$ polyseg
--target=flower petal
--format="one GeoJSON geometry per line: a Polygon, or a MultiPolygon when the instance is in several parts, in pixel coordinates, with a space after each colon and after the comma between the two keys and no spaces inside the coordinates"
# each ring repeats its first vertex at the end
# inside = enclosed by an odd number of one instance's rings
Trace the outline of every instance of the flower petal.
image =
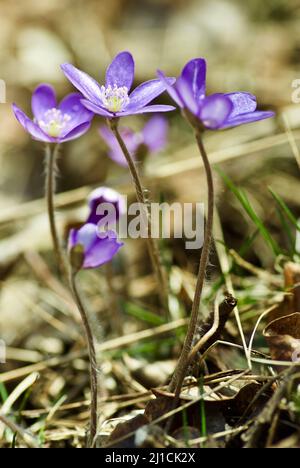
{"type": "Polygon", "coordinates": [[[108,118],[113,118],[115,115],[104,109],[99,105],[97,105],[88,100],[84,99],[82,99],[81,102],[85,108],[89,110],[95,114],[108,118]]]}
{"type": "Polygon", "coordinates": [[[181,75],[182,79],[189,83],[192,90],[193,95],[197,103],[200,99],[204,99],[206,94],[206,61],[202,58],[197,58],[199,59],[194,59],[189,62],[184,68],[181,75]]]}
{"type": "Polygon", "coordinates": [[[19,108],[14,103],[13,106],[13,110],[16,117],[20,124],[22,125],[26,132],[28,132],[35,140],[50,143],[55,143],[56,139],[50,137],[40,129],[40,127],[36,124],[19,108]]]}
{"type": "Polygon", "coordinates": [[[232,111],[233,107],[231,100],[227,97],[221,94],[216,94],[208,97],[203,101],[200,112],[199,116],[204,126],[210,129],[217,129],[222,127],[222,126],[227,120],[232,111]]]}
{"type": "Polygon", "coordinates": [[[83,96],[79,93],[73,93],[68,95],[63,99],[59,105],[59,109],[61,110],[63,114],[68,114],[71,118],[71,122],[78,124],[90,121],[93,119],[94,114],[90,111],[82,104],[83,96]]]}
{"type": "Polygon", "coordinates": [[[82,245],[84,249],[84,262],[82,268],[87,269],[97,268],[102,265],[112,260],[115,255],[123,245],[123,244],[118,241],[117,235],[114,231],[109,231],[105,233],[99,233],[96,225],[92,224],[85,224],[82,228],[77,231],[73,230],[70,232],[69,241],[69,250],[73,249],[77,245],[82,245]]]}
{"type": "Polygon", "coordinates": [[[177,90],[176,85],[177,84],[172,85],[168,82],[167,78],[163,72],[159,70],[158,69],[157,74],[158,78],[164,83],[166,90],[170,96],[174,101],[180,108],[184,108],[184,104],[177,90]]]}
{"type": "Polygon", "coordinates": [[[113,258],[124,244],[120,242],[117,237],[117,234],[112,231],[103,234],[102,239],[97,232],[97,239],[95,243],[86,253],[85,259],[84,263],[83,268],[88,269],[97,268],[111,261],[113,258]]]}
{"type": "Polygon", "coordinates": [[[82,93],[84,97],[93,102],[101,105],[102,101],[102,96],[100,86],[93,78],[84,72],[78,69],[71,64],[62,64],[61,68],[68,80],[82,93]]]}
{"type": "Polygon", "coordinates": [[[233,93],[225,94],[231,101],[233,104],[233,110],[231,115],[230,118],[232,118],[238,115],[250,113],[255,112],[257,108],[257,101],[255,96],[249,93],[243,92],[235,92],[237,93],[233,93]]]}
{"type": "MultiPolygon", "coordinates": [[[[120,146],[115,136],[111,130],[106,126],[100,126],[99,132],[101,136],[107,145],[111,150],[107,153],[111,159],[118,164],[123,167],[127,167],[128,165],[126,159],[120,146]]],[[[123,128],[120,131],[122,137],[130,153],[134,157],[140,142],[136,134],[129,129],[123,128]]]]}
{"type": "Polygon", "coordinates": [[[190,82],[186,79],[182,77],[181,77],[177,79],[176,86],[178,93],[181,97],[182,102],[184,103],[183,107],[188,109],[192,114],[197,115],[199,111],[200,104],[200,100],[201,99],[197,100],[194,94],[193,89],[190,82]]]}
{"type": "Polygon", "coordinates": [[[276,114],[274,112],[268,111],[258,111],[252,113],[239,115],[232,119],[231,116],[224,124],[221,128],[228,128],[237,126],[254,122],[267,119],[269,118],[273,118],[276,114]]]}
{"type": "Polygon", "coordinates": [[[80,228],[77,232],[76,245],[82,245],[84,248],[85,255],[87,251],[93,247],[97,240],[97,229],[95,225],[91,224],[86,224],[80,228]]]}
{"type": "Polygon", "coordinates": [[[124,199],[119,193],[112,189],[105,187],[101,187],[94,190],[90,195],[88,201],[90,213],[86,222],[94,224],[99,226],[99,224],[105,217],[107,221],[108,215],[112,215],[109,218],[109,222],[111,225],[116,223],[120,218],[120,217],[126,213],[126,207],[124,199]],[[98,207],[103,204],[107,204],[112,205],[112,211],[104,215],[98,214],[97,211],[98,207]]]}
{"type": "Polygon", "coordinates": [[[90,123],[94,116],[94,113],[90,111],[81,103],[82,99],[82,95],[79,93],[74,93],[65,97],[60,104],[59,108],[63,114],[67,114],[70,118],[70,121],[66,124],[63,132],[61,133],[60,138],[63,138],[71,132],[83,124],[90,123]]]}
{"type": "Polygon", "coordinates": [[[56,94],[54,88],[50,85],[46,84],[42,84],[37,87],[32,96],[32,110],[34,117],[38,120],[43,120],[45,113],[50,109],[56,108],[57,106],[56,94]]]}
{"type": "Polygon", "coordinates": [[[110,85],[111,86],[117,85],[117,87],[126,87],[129,91],[132,86],[134,78],[135,65],[134,60],[132,56],[129,52],[122,52],[116,56],[108,68],[106,74],[106,87],[110,85]]]}
{"type": "MultiPolygon", "coordinates": [[[[159,79],[155,79],[157,80],[152,80],[144,83],[139,86],[133,91],[129,97],[130,98],[130,102],[126,108],[124,112],[140,109],[145,106],[152,101],[166,90],[166,84],[159,79]]],[[[175,78],[165,78],[171,87],[175,82],[175,78]]]]}
{"type": "Polygon", "coordinates": [[[78,230],[76,229],[71,229],[69,234],[68,243],[68,250],[70,251],[74,248],[76,247],[77,243],[78,234],[78,230]]]}
{"type": "Polygon", "coordinates": [[[127,111],[120,113],[116,114],[116,117],[123,117],[131,115],[141,114],[148,113],[153,113],[168,112],[176,110],[176,108],[172,106],[166,105],[152,105],[150,106],[144,107],[140,109],[129,111],[125,110],[127,111]]]}
{"type": "Polygon", "coordinates": [[[78,138],[84,135],[90,129],[91,123],[90,121],[83,123],[74,128],[70,131],[64,135],[61,135],[58,139],[61,143],[73,140],[78,138]]]}
{"type": "Polygon", "coordinates": [[[159,116],[154,116],[148,121],[143,130],[143,136],[144,144],[153,152],[157,152],[163,149],[167,145],[168,129],[168,123],[165,117],[159,116]]]}

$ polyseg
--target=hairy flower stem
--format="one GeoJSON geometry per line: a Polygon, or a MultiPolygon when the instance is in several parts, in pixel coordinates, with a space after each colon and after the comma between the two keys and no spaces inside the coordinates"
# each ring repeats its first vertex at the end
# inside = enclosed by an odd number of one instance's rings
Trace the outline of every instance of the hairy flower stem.
{"type": "Polygon", "coordinates": [[[192,311],[187,333],[183,347],[182,352],[169,387],[169,390],[178,396],[180,394],[181,388],[189,366],[189,356],[191,352],[194,338],[197,329],[198,319],[202,293],[205,280],[206,271],[209,259],[210,249],[212,240],[214,209],[214,188],[212,171],[206,151],[203,143],[201,130],[196,128],[195,134],[200,153],[203,161],[207,180],[208,196],[208,204],[207,217],[203,247],[201,254],[200,264],[192,311]]]}
{"type": "Polygon", "coordinates": [[[72,291],[74,298],[80,313],[87,340],[90,365],[91,396],[90,427],[90,431],[89,446],[92,447],[94,443],[95,438],[97,434],[98,408],[98,388],[97,365],[97,361],[93,335],[85,308],[79,292],[77,286],[76,278],[76,274],[73,270],[69,276],[70,283],[70,287],[72,291]]]}
{"type": "Polygon", "coordinates": [[[59,269],[66,279],[68,276],[68,270],[66,264],[64,253],[61,245],[59,239],[55,218],[55,214],[54,197],[56,189],[56,183],[57,161],[59,149],[59,145],[56,145],[53,147],[47,144],[46,149],[46,194],[48,214],[51,235],[54,249],[58,264],[59,269]]]}
{"type": "Polygon", "coordinates": [[[118,122],[115,120],[109,120],[108,123],[116,138],[126,159],[133,181],[138,201],[144,209],[145,223],[147,227],[147,241],[148,249],[151,260],[157,279],[160,297],[162,305],[167,315],[169,310],[168,301],[168,283],[166,273],[163,268],[159,249],[156,241],[152,238],[151,231],[151,219],[149,211],[147,207],[147,203],[139,174],[135,163],[118,129],[118,122]]]}

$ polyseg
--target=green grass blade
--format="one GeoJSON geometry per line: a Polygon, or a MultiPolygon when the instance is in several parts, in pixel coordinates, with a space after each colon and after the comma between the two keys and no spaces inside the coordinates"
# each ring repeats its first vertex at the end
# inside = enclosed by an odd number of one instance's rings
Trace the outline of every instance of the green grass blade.
{"type": "Polygon", "coordinates": [[[1,381],[0,383],[0,397],[3,403],[7,400],[8,396],[8,394],[5,386],[1,381]]]}
{"type": "Polygon", "coordinates": [[[157,326],[162,325],[166,323],[166,321],[164,318],[157,315],[151,312],[136,304],[134,304],[130,302],[126,302],[124,305],[124,309],[127,314],[132,316],[141,321],[143,321],[152,325],[157,326]]]}
{"type": "Polygon", "coordinates": [[[281,223],[283,229],[286,234],[288,240],[289,246],[289,253],[292,257],[295,253],[295,249],[296,239],[292,232],[290,225],[290,224],[282,212],[282,211],[278,206],[276,210],[279,219],[281,223]]]}
{"type": "Polygon", "coordinates": [[[275,257],[276,257],[282,253],[281,249],[268,230],[261,219],[255,211],[252,206],[245,192],[237,187],[220,169],[216,169],[224,181],[227,186],[236,197],[250,218],[256,226],[263,238],[272,251],[275,257]]]}
{"type": "MultiPolygon", "coordinates": [[[[205,401],[203,397],[200,402],[200,406],[201,426],[201,433],[202,437],[207,437],[208,433],[207,429],[207,425],[206,412],[205,401]]],[[[204,388],[204,379],[202,376],[200,379],[200,394],[202,397],[205,393],[204,388]]],[[[205,444],[201,447],[204,448],[205,448],[205,444]]]]}
{"type": "Polygon", "coordinates": [[[300,232],[300,225],[298,221],[289,208],[281,197],[269,187],[269,190],[274,199],[282,211],[290,222],[296,229],[296,230],[300,232]]]}

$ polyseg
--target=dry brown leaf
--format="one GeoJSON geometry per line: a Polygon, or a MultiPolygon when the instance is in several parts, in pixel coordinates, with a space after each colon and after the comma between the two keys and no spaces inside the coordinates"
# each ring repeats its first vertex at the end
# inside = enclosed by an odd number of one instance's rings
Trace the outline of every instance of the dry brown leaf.
{"type": "Polygon", "coordinates": [[[282,317],[271,322],[266,328],[263,333],[269,345],[272,359],[282,361],[295,361],[295,353],[299,352],[300,348],[300,313],[298,312],[287,316],[282,317]]]}
{"type": "Polygon", "coordinates": [[[135,446],[134,435],[129,435],[136,432],[137,430],[146,425],[150,422],[148,418],[144,415],[140,414],[129,420],[125,422],[120,424],[114,429],[109,438],[107,442],[107,446],[118,448],[131,448],[135,446]]]}
{"type": "Polygon", "coordinates": [[[269,321],[268,323],[270,324],[277,319],[287,316],[300,311],[300,265],[292,262],[287,262],[284,267],[284,280],[285,288],[287,292],[283,299],[272,311],[268,316],[269,321]]]}

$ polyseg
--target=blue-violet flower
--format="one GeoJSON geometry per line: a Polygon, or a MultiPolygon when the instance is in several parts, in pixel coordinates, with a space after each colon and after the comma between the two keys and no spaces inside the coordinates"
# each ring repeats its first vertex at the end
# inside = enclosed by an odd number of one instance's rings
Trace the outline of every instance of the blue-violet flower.
{"type": "Polygon", "coordinates": [[[117,235],[114,231],[100,232],[95,224],[86,224],[78,230],[75,229],[71,230],[69,237],[69,248],[70,257],[78,249],[82,252],[77,254],[81,259],[81,265],[76,267],[80,269],[95,269],[111,261],[123,245],[123,243],[119,242],[117,235]]]}
{"type": "MultiPolygon", "coordinates": [[[[61,68],[68,79],[83,95],[85,99],[82,102],[88,109],[97,114],[109,119],[138,114],[157,112],[167,112],[175,109],[174,107],[165,105],[147,105],[166,90],[166,85],[161,80],[157,79],[146,82],[137,87],[134,91],[130,92],[133,84],[134,78],[135,64],[132,55],[128,52],[123,52],[118,54],[107,69],[105,85],[102,86],[91,77],[71,64],[63,64],[61,68]]],[[[171,86],[177,81],[173,78],[164,78],[167,85],[171,86]]]]}
{"type": "Polygon", "coordinates": [[[253,122],[273,117],[275,112],[267,112],[257,111],[257,103],[255,95],[245,92],[237,92],[225,94],[214,94],[206,97],[206,71],[207,67],[205,59],[199,58],[190,61],[184,68],[180,76],[174,85],[170,85],[163,72],[158,71],[158,75],[162,82],[166,87],[169,94],[179,107],[187,112],[201,122],[204,127],[212,130],[217,129],[223,129],[253,122]]]}
{"type": "Polygon", "coordinates": [[[61,143],[78,138],[88,131],[94,114],[83,106],[81,102],[83,96],[78,93],[73,93],[65,97],[58,106],[55,91],[52,86],[46,84],[42,84],[37,87],[32,96],[32,111],[35,119],[31,120],[16,104],[13,104],[13,110],[17,119],[23,127],[35,140],[50,143],[61,143]]]}

